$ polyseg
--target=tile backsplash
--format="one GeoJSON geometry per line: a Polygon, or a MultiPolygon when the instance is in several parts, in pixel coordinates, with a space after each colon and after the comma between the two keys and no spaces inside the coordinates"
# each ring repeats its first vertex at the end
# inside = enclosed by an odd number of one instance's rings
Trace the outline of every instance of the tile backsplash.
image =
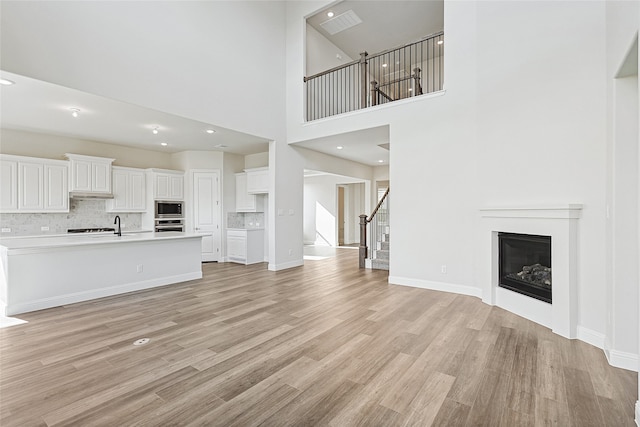
{"type": "Polygon", "coordinates": [[[17,213],[0,215],[0,225],[2,229],[11,229],[11,231],[0,234],[0,237],[17,236],[64,234],[71,228],[88,228],[113,227],[115,215],[119,215],[125,230],[141,230],[142,214],[138,213],[107,213],[105,205],[106,201],[97,199],[70,199],[70,209],[68,213],[17,213]],[[48,231],[41,231],[42,226],[50,227],[48,231]]]}
{"type": "Polygon", "coordinates": [[[256,213],[231,212],[227,214],[227,228],[265,228],[264,219],[264,213],[260,212],[256,213]]]}

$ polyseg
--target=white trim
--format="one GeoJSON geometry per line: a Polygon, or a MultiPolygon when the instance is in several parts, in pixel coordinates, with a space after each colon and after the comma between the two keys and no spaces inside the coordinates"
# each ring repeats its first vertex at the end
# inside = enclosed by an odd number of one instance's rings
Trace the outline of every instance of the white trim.
{"type": "Polygon", "coordinates": [[[411,278],[394,276],[389,276],[388,281],[390,284],[414,287],[433,290],[453,293],[467,295],[482,298],[482,290],[478,288],[470,286],[440,282],[431,281],[411,278]]]}
{"type": "Polygon", "coordinates": [[[48,298],[10,305],[7,305],[6,310],[7,315],[12,315],[75,303],[110,296],[162,286],[186,281],[202,279],[202,271],[188,273],[148,280],[109,287],[101,288],[83,292],[79,292],[48,298]]]}
{"type": "Polygon", "coordinates": [[[484,295],[483,301],[489,304],[502,306],[498,298],[498,233],[503,232],[551,236],[553,275],[552,299],[551,312],[545,307],[514,298],[509,298],[509,311],[530,319],[532,314],[539,320],[531,319],[551,328],[553,332],[566,338],[573,339],[577,337],[578,313],[578,221],[583,205],[567,203],[525,206],[512,206],[486,207],[479,210],[482,220],[482,237],[479,241],[478,259],[480,268],[478,276],[478,280],[484,295]],[[536,308],[540,308],[539,313],[532,313],[536,308]]]}
{"type": "Polygon", "coordinates": [[[567,219],[576,219],[580,217],[583,204],[572,204],[552,205],[518,206],[514,207],[487,207],[479,209],[482,217],[491,218],[544,218],[567,219]]]}
{"type": "Polygon", "coordinates": [[[551,304],[523,295],[501,287],[495,287],[495,305],[526,319],[534,322],[551,329],[553,328],[552,320],[553,316],[551,304]]]}
{"type": "Polygon", "coordinates": [[[0,300],[0,316],[6,316],[7,314],[7,309],[6,304],[4,301],[0,300]]]}
{"type": "Polygon", "coordinates": [[[636,425],[640,426],[640,401],[636,401],[635,408],[635,419],[636,425]]]}
{"type": "Polygon", "coordinates": [[[611,366],[628,370],[635,372],[638,372],[638,355],[636,354],[614,350],[609,349],[605,349],[604,351],[608,361],[611,366]]]}
{"type": "Polygon", "coordinates": [[[269,271],[278,271],[282,270],[296,267],[301,266],[305,263],[303,259],[299,259],[297,260],[291,261],[279,264],[273,264],[269,263],[268,268],[269,271]]]}
{"type": "MultiPolygon", "coordinates": [[[[346,118],[363,114],[367,114],[379,110],[383,110],[392,107],[398,107],[408,103],[419,102],[442,96],[446,94],[446,89],[442,89],[442,90],[418,96],[405,98],[392,102],[381,104],[347,112],[321,118],[309,121],[305,121],[302,125],[303,127],[314,126],[322,123],[331,121],[333,120],[346,118]]],[[[289,144],[294,144],[302,141],[290,141],[289,144]]]]}
{"type": "Polygon", "coordinates": [[[582,326],[578,325],[576,329],[577,334],[576,338],[582,341],[592,345],[601,349],[605,349],[605,335],[582,326]]]}

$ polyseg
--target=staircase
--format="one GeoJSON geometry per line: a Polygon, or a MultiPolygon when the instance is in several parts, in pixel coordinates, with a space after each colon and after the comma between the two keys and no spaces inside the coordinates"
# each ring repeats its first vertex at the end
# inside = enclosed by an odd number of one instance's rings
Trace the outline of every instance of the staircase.
{"type": "Polygon", "coordinates": [[[390,247],[389,222],[389,188],[387,187],[372,214],[368,217],[365,215],[360,215],[360,249],[359,264],[360,268],[364,268],[385,270],[389,271],[389,251],[390,247]]]}
{"type": "Polygon", "coordinates": [[[370,268],[375,269],[385,270],[389,271],[389,227],[387,226],[384,233],[380,234],[376,243],[376,249],[371,252],[373,252],[371,262],[370,268]]]}

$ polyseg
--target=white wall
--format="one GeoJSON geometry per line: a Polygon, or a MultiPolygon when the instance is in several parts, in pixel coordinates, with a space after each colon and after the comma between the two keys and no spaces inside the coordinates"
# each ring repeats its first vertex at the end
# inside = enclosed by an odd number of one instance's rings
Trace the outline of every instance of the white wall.
{"type": "Polygon", "coordinates": [[[639,323],[638,314],[638,278],[640,274],[640,259],[638,247],[640,243],[640,232],[638,228],[640,179],[638,175],[639,154],[638,149],[639,120],[637,65],[634,77],[616,78],[631,49],[635,48],[637,54],[638,46],[633,47],[640,25],[640,6],[639,2],[607,1],[606,6],[606,16],[607,130],[607,208],[609,213],[606,224],[607,260],[606,284],[608,309],[605,346],[610,362],[621,367],[637,366],[639,323]]]}
{"type": "Polygon", "coordinates": [[[39,133],[5,129],[0,129],[0,153],[64,160],[64,153],[71,153],[110,158],[116,159],[112,165],[142,168],[147,168],[151,167],[169,169],[173,168],[173,161],[171,155],[167,153],[132,148],[118,145],[39,133]]]}
{"type": "Polygon", "coordinates": [[[346,188],[345,195],[345,203],[348,213],[345,217],[345,244],[353,243],[360,235],[353,231],[358,222],[357,218],[364,203],[364,183],[354,183],[355,179],[327,174],[327,175],[311,176],[304,178],[304,214],[303,218],[304,236],[304,243],[327,246],[338,246],[338,233],[337,229],[338,221],[337,189],[338,185],[342,185],[346,188]]]}
{"type": "Polygon", "coordinates": [[[352,58],[347,54],[336,46],[311,26],[306,24],[306,76],[310,76],[335,67],[351,62],[358,58],[352,58]],[[336,57],[339,55],[341,58],[336,57]]]}
{"type": "MultiPolygon", "coordinates": [[[[395,243],[391,249],[390,281],[483,287],[477,280],[479,254],[488,246],[480,239],[478,208],[489,205],[584,203],[583,215],[579,222],[579,324],[583,339],[595,338],[601,346],[606,328],[605,243],[607,115],[606,24],[604,2],[583,2],[487,1],[487,2],[445,2],[445,95],[419,98],[305,124],[299,111],[304,111],[304,86],[300,79],[288,79],[287,124],[289,141],[301,141],[386,124],[390,126],[390,177],[393,201],[391,221],[395,243]],[[447,274],[440,273],[441,264],[448,264],[447,274]]],[[[304,53],[294,41],[303,37],[303,27],[287,33],[289,74],[300,72],[293,58],[303,61],[304,53]]],[[[300,18],[311,13],[317,4],[297,5],[300,18]]]]}
{"type": "Polygon", "coordinates": [[[35,2],[4,2],[0,5],[2,69],[7,71],[216,125],[256,135],[274,138],[283,124],[266,111],[279,114],[285,108],[277,102],[284,90],[284,41],[285,15],[283,2],[208,1],[194,2],[56,2],[39,1],[35,2]],[[256,68],[253,64],[260,64],[260,72],[256,74],[256,68]]]}
{"type": "Polygon", "coordinates": [[[244,158],[245,163],[244,166],[245,169],[253,168],[266,167],[268,166],[269,155],[268,150],[267,152],[248,155],[247,154],[244,158]]]}

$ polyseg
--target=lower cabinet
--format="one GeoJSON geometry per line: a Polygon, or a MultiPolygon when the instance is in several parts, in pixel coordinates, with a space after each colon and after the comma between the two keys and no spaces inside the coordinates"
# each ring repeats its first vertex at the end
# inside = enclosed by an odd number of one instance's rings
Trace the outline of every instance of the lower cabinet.
{"type": "Polygon", "coordinates": [[[245,229],[241,230],[227,230],[227,257],[229,261],[244,264],[251,264],[264,262],[264,229],[245,229]]]}

